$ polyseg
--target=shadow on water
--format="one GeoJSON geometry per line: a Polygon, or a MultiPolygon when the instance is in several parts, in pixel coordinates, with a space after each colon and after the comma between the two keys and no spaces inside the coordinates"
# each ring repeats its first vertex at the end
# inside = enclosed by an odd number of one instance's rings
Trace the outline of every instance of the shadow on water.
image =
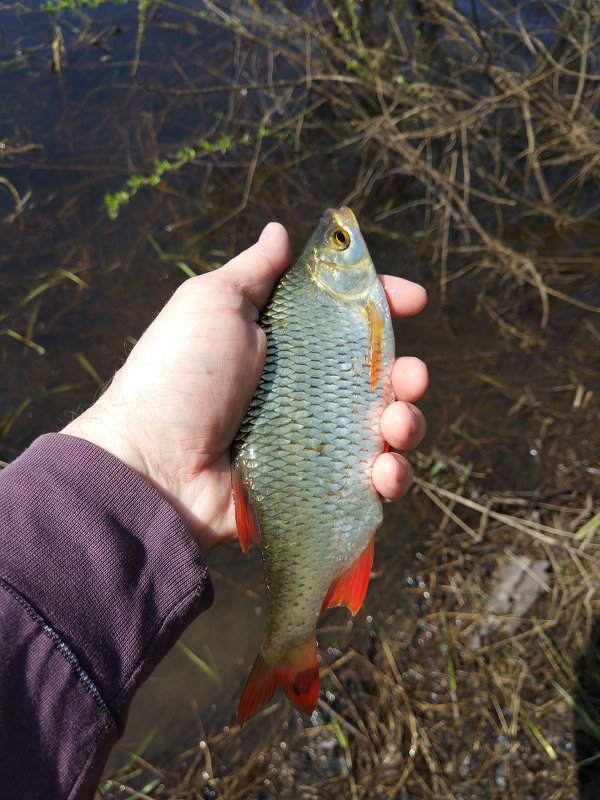
{"type": "Polygon", "coordinates": [[[503,4],[504,18],[490,4],[413,3],[411,14],[392,14],[392,4],[316,3],[304,17],[307,4],[231,4],[231,16],[206,4],[166,2],[151,4],[103,5],[49,16],[30,4],[0,5],[0,210],[3,244],[0,254],[0,459],[9,462],[39,433],[60,428],[72,412],[91,403],[150,320],[187,274],[217,267],[253,240],[269,218],[286,223],[297,253],[323,208],[344,202],[355,208],[379,270],[422,281],[430,291],[430,306],[420,317],[396,323],[398,351],[426,359],[433,383],[422,405],[429,421],[428,436],[412,459],[419,484],[402,505],[386,508],[366,604],[354,621],[342,610],[323,615],[318,629],[324,688],[318,713],[308,724],[280,700],[241,731],[232,726],[239,693],[260,641],[264,619],[264,593],[258,554],[244,561],[236,547],[209,555],[216,591],[215,606],[193,624],[135,699],[125,737],[110,761],[121,782],[144,786],[132,751],[151,762],[177,797],[177,775],[192,778],[207,799],[222,785],[223,796],[308,798],[324,785],[331,797],[542,798],[574,798],[578,766],[582,797],[596,797],[598,776],[598,625],[583,655],[585,622],[597,608],[597,529],[577,538],[598,511],[599,450],[600,240],[597,224],[597,97],[595,40],[597,20],[588,4],[503,4]],[[550,565],[539,594],[510,636],[482,637],[472,646],[500,565],[542,559],[550,565]],[[110,220],[102,199],[107,192],[120,213],[110,220]],[[576,716],[575,740],[564,724],[570,709],[576,716]]]}

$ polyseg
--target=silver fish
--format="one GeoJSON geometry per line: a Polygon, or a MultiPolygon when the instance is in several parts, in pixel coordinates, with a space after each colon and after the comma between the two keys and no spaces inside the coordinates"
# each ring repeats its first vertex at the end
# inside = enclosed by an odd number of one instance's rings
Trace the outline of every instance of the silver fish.
{"type": "Polygon", "coordinates": [[[279,685],[296,706],[310,713],[317,706],[319,683],[315,637],[318,616],[323,609],[344,604],[355,614],[362,604],[372,567],[374,534],[382,520],[382,505],[370,478],[371,465],[384,448],[379,422],[382,411],[392,401],[391,372],[394,356],[394,339],[388,303],[354,215],[348,207],[326,211],[301,255],[281,279],[259,322],[267,334],[267,357],[261,379],[233,446],[232,481],[239,538],[245,552],[252,540],[261,547],[268,597],[266,634],[239,704],[238,717],[241,723],[268,701],[279,685]]]}

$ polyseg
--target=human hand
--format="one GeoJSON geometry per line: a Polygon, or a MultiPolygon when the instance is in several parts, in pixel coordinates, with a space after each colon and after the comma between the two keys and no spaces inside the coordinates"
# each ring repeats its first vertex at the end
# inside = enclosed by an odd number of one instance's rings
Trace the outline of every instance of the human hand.
{"type": "MultiPolygon", "coordinates": [[[[273,222],[266,227],[257,243],[215,272],[185,280],[140,339],[97,403],[62,429],[64,433],[84,438],[112,453],[161,492],[187,522],[202,551],[237,536],[231,490],[229,448],[239,428],[259,380],[266,355],[266,336],[258,324],[259,314],[291,259],[289,240],[284,227],[273,222]]],[[[425,434],[425,419],[412,403],[422,395],[428,383],[426,366],[418,358],[397,358],[391,378],[397,400],[384,411],[380,426],[385,440],[395,449],[406,450],[415,447],[425,434]]],[[[396,500],[406,492],[412,480],[412,468],[401,454],[390,452],[380,455],[372,468],[372,483],[385,500],[396,500]]],[[[405,279],[387,276],[382,279],[392,314],[405,317],[420,312],[426,303],[425,289],[405,279]]]]}

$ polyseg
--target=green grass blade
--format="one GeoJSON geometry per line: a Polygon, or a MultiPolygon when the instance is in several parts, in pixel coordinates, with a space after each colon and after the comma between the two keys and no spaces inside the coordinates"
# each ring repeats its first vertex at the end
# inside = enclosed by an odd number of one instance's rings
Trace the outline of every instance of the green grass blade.
{"type": "Polygon", "coordinates": [[[558,758],[556,751],[546,738],[530,716],[521,705],[520,709],[520,713],[532,734],[541,746],[549,758],[554,761],[558,758]]]}
{"type": "Polygon", "coordinates": [[[35,287],[27,294],[21,300],[19,304],[22,308],[41,294],[57,285],[60,281],[60,277],[56,275],[39,284],[35,287]]]}
{"type": "Polygon", "coordinates": [[[69,270],[61,269],[58,272],[59,275],[70,280],[75,283],[82,288],[86,289],[89,288],[87,283],[82,279],[75,273],[69,270]]]}
{"type": "Polygon", "coordinates": [[[80,353],[75,353],[74,355],[76,359],[85,371],[90,377],[100,388],[104,387],[105,383],[96,370],[86,357],[80,353]]]}
{"type": "Polygon", "coordinates": [[[582,720],[588,729],[599,742],[600,740],[600,726],[594,721],[590,715],[572,696],[568,691],[555,681],[552,682],[557,691],[572,709],[582,720]]]}
{"type": "Polygon", "coordinates": [[[67,383],[54,387],[45,390],[36,396],[36,400],[41,399],[45,397],[67,392],[81,389],[85,385],[81,382],[75,382],[71,383],[67,383]]]}
{"type": "Polygon", "coordinates": [[[578,679],[572,666],[560,653],[546,632],[542,627],[539,620],[536,617],[532,618],[536,632],[567,678],[570,682],[574,682],[578,679]]]}
{"type": "Polygon", "coordinates": [[[3,417],[0,421],[0,438],[7,436],[14,423],[32,402],[32,397],[25,397],[14,410],[3,417]]]}
{"type": "Polygon", "coordinates": [[[151,728],[138,747],[125,764],[121,766],[112,779],[113,783],[118,783],[119,779],[127,773],[136,763],[136,756],[142,756],[149,746],[159,730],[160,724],[158,723],[151,728]]]}
{"type": "Polygon", "coordinates": [[[40,355],[44,355],[46,351],[45,348],[12,329],[5,329],[0,332],[24,344],[35,351],[40,355]]]}
{"type": "Polygon", "coordinates": [[[585,538],[590,537],[598,530],[600,529],[600,512],[599,512],[587,522],[581,526],[574,536],[575,540],[581,540],[585,538]]]}
{"type": "Polygon", "coordinates": [[[183,643],[183,642],[179,641],[175,644],[186,657],[212,681],[219,686],[222,686],[222,682],[218,673],[212,667],[183,643]]]}
{"type": "Polygon", "coordinates": [[[188,277],[195,277],[197,274],[189,265],[184,262],[179,260],[175,263],[183,273],[188,277]]]}
{"type": "Polygon", "coordinates": [[[347,750],[349,747],[348,739],[339,722],[335,716],[332,716],[330,724],[332,731],[340,746],[343,750],[347,750]]]}

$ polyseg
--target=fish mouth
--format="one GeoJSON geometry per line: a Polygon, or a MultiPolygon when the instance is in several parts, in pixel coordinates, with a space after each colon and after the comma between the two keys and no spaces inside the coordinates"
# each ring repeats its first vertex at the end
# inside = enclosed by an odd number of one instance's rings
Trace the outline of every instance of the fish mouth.
{"type": "Polygon", "coordinates": [[[358,227],[358,223],[356,217],[353,212],[349,207],[343,206],[338,209],[332,208],[326,210],[323,217],[329,219],[335,224],[344,227],[358,227]]]}

